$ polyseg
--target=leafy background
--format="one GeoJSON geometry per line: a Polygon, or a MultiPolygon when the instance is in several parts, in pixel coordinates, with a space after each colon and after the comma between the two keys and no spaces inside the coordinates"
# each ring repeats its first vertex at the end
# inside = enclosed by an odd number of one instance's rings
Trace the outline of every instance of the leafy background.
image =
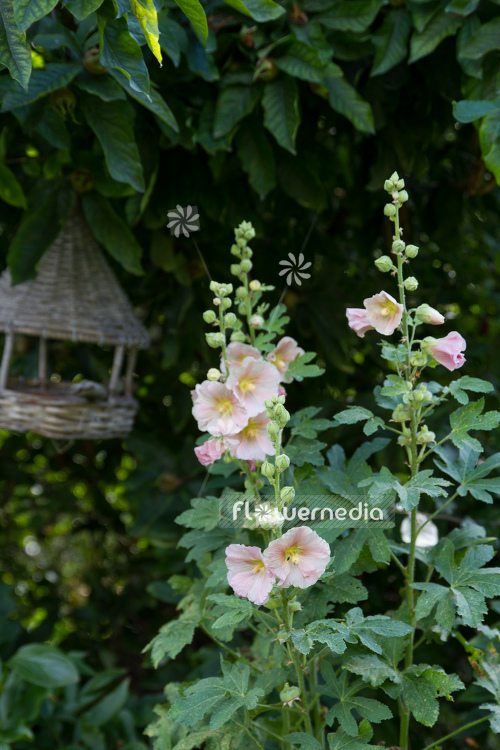
{"type": "MultiPolygon", "coordinates": [[[[406,239],[420,246],[416,300],[434,303],[467,339],[467,374],[488,378],[498,387],[500,231],[500,129],[500,17],[497,3],[490,0],[392,0],[310,0],[299,5],[262,0],[220,2],[97,0],[17,0],[0,7],[0,169],[0,253],[17,283],[35,276],[37,264],[77,201],[152,337],[152,348],[139,357],[136,394],[141,406],[135,430],[127,440],[59,445],[35,435],[2,434],[0,533],[1,617],[0,655],[6,660],[25,644],[49,640],[69,654],[86,680],[104,674],[100,689],[114,696],[103,719],[89,721],[84,708],[104,699],[90,688],[91,704],[78,702],[72,683],[30,696],[32,713],[21,721],[35,728],[39,747],[53,746],[55,729],[61,746],[112,747],[119,740],[138,750],[153,707],[165,682],[211,674],[218,660],[217,649],[198,634],[193,647],[155,671],[141,650],[174,613],[179,594],[165,582],[168,576],[193,572],[176,546],[180,531],[173,520],[198,492],[206,474],[192,454],[198,431],[190,415],[190,390],[215,361],[205,343],[201,314],[210,304],[209,283],[192,238],[174,238],[166,228],[168,211],[178,205],[197,205],[202,229],[194,236],[214,278],[228,282],[232,228],[244,219],[254,222],[254,276],[276,286],[276,303],[285,286],[278,262],[301,250],[313,262],[311,279],[286,291],[284,299],[292,319],[288,333],[318,352],[327,374],[307,384],[289,387],[290,410],[314,403],[328,418],[354,400],[368,406],[374,383],[382,382],[380,352],[368,336],[361,341],[347,329],[344,310],[379,290],[381,279],[372,262],[389,247],[388,227],[381,220],[382,182],[396,168],[406,179],[411,198],[402,217],[406,239]],[[64,718],[51,721],[50,705],[64,718]]],[[[98,380],[106,375],[110,356],[94,348],[54,343],[50,350],[52,371],[69,379],[80,373],[98,380]]],[[[376,573],[370,576],[365,613],[376,612],[381,601],[399,601],[394,582],[376,573]]],[[[36,369],[36,342],[19,340],[13,368],[27,375],[36,369]]],[[[494,509],[463,500],[461,509],[492,529],[499,525],[494,509]]],[[[356,429],[346,426],[326,433],[327,441],[341,440],[348,453],[358,444],[356,429]]],[[[20,729],[1,738],[18,749],[27,745],[20,729]]],[[[452,647],[425,656],[456,664],[452,647]]],[[[209,478],[207,492],[222,486],[227,480],[217,474],[209,478]]],[[[485,436],[487,454],[499,448],[495,433],[485,436]]],[[[460,704],[443,719],[454,728],[460,704]]]]}

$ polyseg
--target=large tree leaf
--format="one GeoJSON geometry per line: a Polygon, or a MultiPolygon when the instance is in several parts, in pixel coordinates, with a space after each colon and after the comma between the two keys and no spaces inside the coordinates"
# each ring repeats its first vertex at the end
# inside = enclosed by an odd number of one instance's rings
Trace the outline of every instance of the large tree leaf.
{"type": "Polygon", "coordinates": [[[30,81],[29,88],[25,91],[18,87],[14,90],[8,91],[3,99],[2,112],[9,111],[18,107],[22,107],[35,101],[39,98],[68,85],[82,69],[80,64],[71,63],[67,64],[57,63],[50,63],[42,70],[34,70],[30,81]]]}
{"type": "Polygon", "coordinates": [[[407,53],[407,42],[411,27],[410,16],[405,8],[393,8],[386,16],[382,25],[372,37],[372,41],[375,47],[375,52],[373,64],[371,72],[371,76],[381,75],[394,67],[404,59],[407,53]]]}
{"type": "Polygon", "coordinates": [[[71,1],[64,6],[68,10],[80,21],[86,18],[100,7],[104,0],[69,0],[71,1]]]}
{"type": "Polygon", "coordinates": [[[500,18],[497,17],[481,26],[464,47],[462,51],[463,56],[468,58],[475,59],[481,58],[491,51],[500,49],[500,18]]]}
{"type": "Polygon", "coordinates": [[[341,31],[363,32],[368,28],[375,19],[382,4],[382,0],[340,0],[329,9],[322,14],[317,15],[316,18],[320,23],[329,28],[341,31]]]}
{"type": "Polygon", "coordinates": [[[343,75],[341,68],[335,64],[326,62],[320,55],[318,51],[303,42],[295,41],[282,48],[280,56],[273,58],[274,62],[279,69],[295,78],[313,82],[319,83],[326,77],[343,75]]]}
{"type": "Polygon", "coordinates": [[[150,89],[149,95],[138,91],[132,88],[127,78],[119,71],[115,70],[111,74],[116,80],[127,92],[130,96],[140,103],[147,109],[154,113],[160,120],[164,122],[176,132],[180,131],[174,115],[170,108],[160,94],[153,88],[150,89]]]}
{"type": "Polygon", "coordinates": [[[81,101],[81,108],[89,125],[96,135],[103,149],[108,169],[112,177],[117,181],[128,183],[137,191],[144,192],[145,188],[142,166],[133,131],[134,110],[128,102],[119,101],[105,102],[92,95],[83,95],[81,101]]]}
{"type": "Polygon", "coordinates": [[[236,147],[243,169],[248,175],[250,184],[262,200],[276,185],[275,166],[274,156],[265,131],[261,124],[260,119],[255,118],[244,123],[236,137],[236,147]]]}
{"type": "Polygon", "coordinates": [[[26,41],[25,33],[18,28],[14,14],[14,9],[11,0],[3,0],[0,4],[0,65],[7,67],[12,77],[25,89],[27,89],[32,67],[31,51],[26,41]]]}
{"type": "Polygon", "coordinates": [[[77,86],[88,93],[99,97],[104,101],[126,100],[126,95],[122,87],[113,79],[112,75],[101,75],[97,76],[91,74],[86,71],[83,71],[77,78],[75,82],[77,86]]]}
{"type": "Polygon", "coordinates": [[[57,3],[57,0],[14,0],[14,12],[17,25],[22,31],[26,31],[32,24],[50,13],[57,3]]]}
{"type": "Polygon", "coordinates": [[[248,115],[252,111],[260,97],[261,93],[261,86],[255,85],[244,85],[228,86],[222,89],[217,100],[215,114],[213,134],[215,139],[221,138],[230,133],[238,122],[248,115]]]}
{"type": "Polygon", "coordinates": [[[258,22],[266,22],[277,18],[285,12],[285,8],[272,0],[225,0],[226,4],[243,14],[249,16],[258,22]]]}
{"type": "Polygon", "coordinates": [[[41,202],[35,203],[29,200],[29,210],[24,215],[15,235],[10,244],[7,258],[7,262],[11,273],[13,284],[17,284],[28,279],[35,278],[37,265],[44,253],[57,237],[64,223],[73,209],[75,200],[75,194],[67,185],[54,182],[47,191],[46,183],[35,186],[33,196],[41,202]]]}
{"type": "Polygon", "coordinates": [[[55,688],[73,684],[79,681],[79,674],[72,660],[61,651],[55,647],[43,644],[29,644],[20,647],[9,662],[9,666],[24,680],[32,684],[48,688],[55,688]]]}
{"type": "Polygon", "coordinates": [[[100,47],[100,61],[103,66],[121,71],[128,79],[132,88],[140,92],[149,93],[150,86],[149,75],[139,44],[129,32],[125,18],[110,20],[99,17],[100,47]]]}
{"type": "Polygon", "coordinates": [[[23,189],[10,169],[4,164],[0,163],[0,198],[10,205],[21,208],[26,208],[26,198],[23,189]]]}
{"type": "Polygon", "coordinates": [[[453,16],[443,11],[435,16],[422,32],[414,32],[411,39],[409,63],[412,63],[432,53],[445,38],[455,34],[463,23],[462,17],[453,16]]]}
{"type": "Polygon", "coordinates": [[[143,273],[140,261],[142,251],[129,227],[117,214],[106,199],[96,193],[92,192],[82,195],[82,205],[85,216],[93,234],[96,238],[115,259],[127,270],[132,274],[139,275],[143,273]]]}
{"type": "Polygon", "coordinates": [[[280,75],[274,80],[266,83],[262,103],[264,110],[264,125],[273,135],[281,146],[296,155],[295,144],[296,136],[300,121],[298,89],[294,79],[285,75],[280,75]]]}
{"type": "Polygon", "coordinates": [[[206,41],[208,36],[208,25],[205,11],[199,0],[175,0],[177,4],[186,15],[194,29],[198,32],[202,39],[206,41]]]}
{"type": "Polygon", "coordinates": [[[131,8],[140,26],[149,47],[160,64],[162,64],[162,55],[159,43],[159,38],[160,34],[158,26],[158,17],[156,8],[154,4],[153,0],[130,0],[131,8]]]}
{"type": "Polygon", "coordinates": [[[351,121],[357,130],[373,134],[375,132],[374,125],[374,121],[372,109],[369,103],[361,97],[359,93],[344,78],[332,77],[325,80],[324,83],[329,92],[329,102],[331,107],[351,121]]]}

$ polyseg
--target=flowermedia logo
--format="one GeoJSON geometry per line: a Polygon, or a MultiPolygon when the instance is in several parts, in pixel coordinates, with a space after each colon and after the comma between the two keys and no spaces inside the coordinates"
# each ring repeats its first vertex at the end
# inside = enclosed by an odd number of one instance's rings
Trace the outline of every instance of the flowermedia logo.
{"type": "Polygon", "coordinates": [[[167,215],[170,220],[166,227],[170,229],[171,234],[180,237],[181,233],[188,239],[192,233],[200,230],[200,219],[197,207],[189,205],[185,208],[178,205],[175,209],[169,210],[167,215]]]}
{"type": "Polygon", "coordinates": [[[289,287],[294,281],[299,287],[302,283],[302,279],[309,279],[312,274],[304,272],[313,264],[309,262],[304,263],[304,256],[301,251],[297,260],[293,253],[288,253],[289,260],[280,261],[279,264],[284,267],[279,273],[280,277],[286,274],[286,282],[289,287]]]}

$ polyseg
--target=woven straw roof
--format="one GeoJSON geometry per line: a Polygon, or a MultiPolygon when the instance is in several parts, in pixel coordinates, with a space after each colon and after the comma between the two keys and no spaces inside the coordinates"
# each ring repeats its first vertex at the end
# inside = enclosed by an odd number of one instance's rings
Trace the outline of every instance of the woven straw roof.
{"type": "Polygon", "coordinates": [[[8,269],[0,277],[0,331],[20,333],[48,338],[94,343],[105,346],[123,344],[129,347],[146,348],[149,344],[148,334],[135,314],[129,301],[120,286],[80,212],[75,212],[65,225],[57,239],[40,261],[37,279],[12,287],[8,269]]]}

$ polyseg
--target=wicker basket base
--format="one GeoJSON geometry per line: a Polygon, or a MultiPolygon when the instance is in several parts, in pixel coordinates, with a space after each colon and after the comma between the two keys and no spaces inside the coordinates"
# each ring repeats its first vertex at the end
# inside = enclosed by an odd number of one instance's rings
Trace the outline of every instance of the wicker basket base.
{"type": "Polygon", "coordinates": [[[133,398],[120,396],[104,401],[90,401],[70,393],[69,384],[63,383],[47,385],[43,390],[25,381],[18,384],[9,380],[8,388],[0,390],[0,429],[18,432],[33,432],[53,439],[103,439],[124,437],[131,431],[138,405],[133,398]]]}

